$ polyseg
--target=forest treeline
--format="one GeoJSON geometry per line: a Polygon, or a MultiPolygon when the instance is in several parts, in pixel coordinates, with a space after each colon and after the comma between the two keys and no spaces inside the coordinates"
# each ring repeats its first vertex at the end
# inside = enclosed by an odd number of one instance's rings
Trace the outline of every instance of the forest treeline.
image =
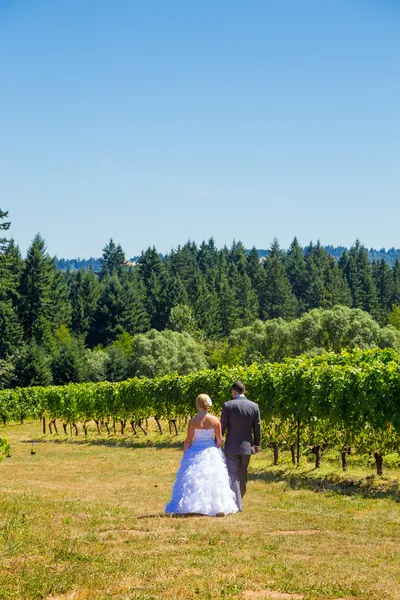
{"type": "MultiPolygon", "coordinates": [[[[248,253],[241,242],[234,241],[230,248],[218,249],[212,239],[199,245],[189,242],[161,258],[155,247],[144,250],[134,266],[128,264],[122,247],[111,239],[104,248],[99,271],[81,269],[64,272],[57,268],[56,258],[49,256],[43,239],[37,234],[24,259],[13,240],[1,240],[0,263],[0,387],[58,384],[79,381],[119,380],[132,375],[152,376],[174,371],[186,372],[204,367],[255,360],[274,360],[319,348],[333,349],[334,343],[321,327],[324,311],[334,310],[331,317],[346,334],[338,346],[343,347],[354,345],[355,339],[361,347],[398,347],[398,331],[387,324],[399,325],[400,285],[400,262],[397,258],[391,266],[383,259],[370,263],[366,249],[358,241],[336,261],[318,242],[302,248],[295,237],[288,251],[283,251],[275,239],[267,256],[261,260],[255,247],[248,253]],[[251,342],[260,339],[260,329],[264,328],[261,336],[270,342],[251,342]]],[[[10,226],[6,213],[0,211],[0,228],[6,231],[10,226]]]]}
{"type": "MultiPolygon", "coordinates": [[[[86,259],[76,258],[72,259],[58,258],[56,260],[57,267],[61,270],[66,271],[78,270],[83,268],[89,270],[91,267],[95,272],[99,272],[101,268],[101,262],[100,258],[92,258],[86,259]]],[[[393,247],[386,250],[386,248],[376,249],[373,248],[367,249],[368,257],[371,262],[378,260],[384,259],[388,264],[393,265],[396,259],[400,259],[400,249],[396,249],[393,247]]],[[[348,252],[348,248],[341,246],[337,246],[327,245],[329,246],[321,246],[326,252],[338,261],[344,252],[348,252]]],[[[270,250],[261,249],[257,249],[258,256],[261,258],[268,256],[270,250]]],[[[128,260],[131,262],[136,262],[139,257],[133,257],[128,260]]],[[[303,248],[303,254],[307,250],[303,248]]],[[[164,258],[161,253],[159,257],[164,258]]]]}

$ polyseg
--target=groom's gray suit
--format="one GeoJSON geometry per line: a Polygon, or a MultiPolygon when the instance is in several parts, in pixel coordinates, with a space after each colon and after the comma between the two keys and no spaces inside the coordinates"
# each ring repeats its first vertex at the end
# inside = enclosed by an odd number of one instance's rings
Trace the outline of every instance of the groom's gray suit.
{"type": "Polygon", "coordinates": [[[254,446],[260,446],[261,432],[259,405],[249,400],[243,395],[238,395],[233,399],[225,403],[222,409],[221,420],[222,434],[226,433],[226,438],[224,450],[232,488],[236,495],[238,508],[242,511],[242,498],[246,492],[247,474],[247,470],[251,454],[254,452],[254,446]]]}

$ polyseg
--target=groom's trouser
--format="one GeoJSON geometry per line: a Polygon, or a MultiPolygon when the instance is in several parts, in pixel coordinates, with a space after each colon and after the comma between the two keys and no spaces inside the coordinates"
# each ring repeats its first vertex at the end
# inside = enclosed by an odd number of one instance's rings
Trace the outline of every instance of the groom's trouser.
{"type": "Polygon", "coordinates": [[[225,454],[226,461],[228,472],[230,477],[231,487],[236,496],[236,501],[239,510],[242,510],[242,498],[246,491],[247,477],[247,471],[251,455],[225,454]]]}

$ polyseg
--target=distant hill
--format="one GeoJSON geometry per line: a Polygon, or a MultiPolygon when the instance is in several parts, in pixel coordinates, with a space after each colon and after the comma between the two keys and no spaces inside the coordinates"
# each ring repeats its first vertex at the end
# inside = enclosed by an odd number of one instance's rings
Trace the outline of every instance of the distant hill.
{"type": "MultiPolygon", "coordinates": [[[[100,270],[100,258],[82,259],[78,258],[72,259],[57,259],[57,267],[64,272],[68,270],[73,271],[81,269],[85,269],[89,270],[91,266],[96,273],[100,270]]],[[[400,260],[400,249],[396,249],[393,247],[387,250],[384,248],[377,250],[373,248],[367,249],[370,261],[379,260],[383,259],[392,266],[396,258],[400,260]]],[[[338,260],[347,248],[341,246],[335,247],[331,245],[322,247],[337,260],[338,260]]],[[[264,257],[269,254],[269,250],[259,249],[257,251],[260,257],[264,257]]],[[[129,262],[135,263],[139,257],[128,258],[129,262]]]]}
{"type": "Polygon", "coordinates": [[[78,258],[72,259],[67,259],[61,258],[56,260],[57,266],[59,270],[66,271],[74,271],[82,269],[89,270],[91,266],[95,272],[99,272],[101,264],[99,258],[95,258],[83,259],[78,258]]]}
{"type": "MultiPolygon", "coordinates": [[[[387,250],[384,248],[377,250],[373,248],[367,249],[370,262],[371,262],[383,259],[392,266],[396,258],[400,260],[400,249],[396,249],[393,247],[387,250]]],[[[349,249],[345,247],[341,246],[335,247],[331,245],[323,246],[327,253],[333,256],[337,260],[339,260],[344,251],[348,251],[349,249]]],[[[257,251],[260,257],[264,257],[270,254],[268,250],[261,249],[257,251]]]]}

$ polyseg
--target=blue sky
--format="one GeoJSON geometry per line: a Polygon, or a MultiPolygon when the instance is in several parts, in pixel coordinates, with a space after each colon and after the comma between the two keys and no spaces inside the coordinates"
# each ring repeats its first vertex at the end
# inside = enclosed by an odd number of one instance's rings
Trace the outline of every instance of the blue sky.
{"type": "Polygon", "coordinates": [[[0,0],[0,207],[9,210],[13,236],[24,252],[38,230],[47,241],[48,251],[61,257],[98,256],[110,236],[121,244],[129,257],[154,244],[162,253],[191,239],[199,243],[213,235],[219,247],[240,238],[247,247],[267,248],[275,235],[285,248],[296,234],[302,244],[320,239],[323,244],[349,245],[358,237],[367,247],[400,246],[400,5],[398,0],[66,0],[0,0]]]}

